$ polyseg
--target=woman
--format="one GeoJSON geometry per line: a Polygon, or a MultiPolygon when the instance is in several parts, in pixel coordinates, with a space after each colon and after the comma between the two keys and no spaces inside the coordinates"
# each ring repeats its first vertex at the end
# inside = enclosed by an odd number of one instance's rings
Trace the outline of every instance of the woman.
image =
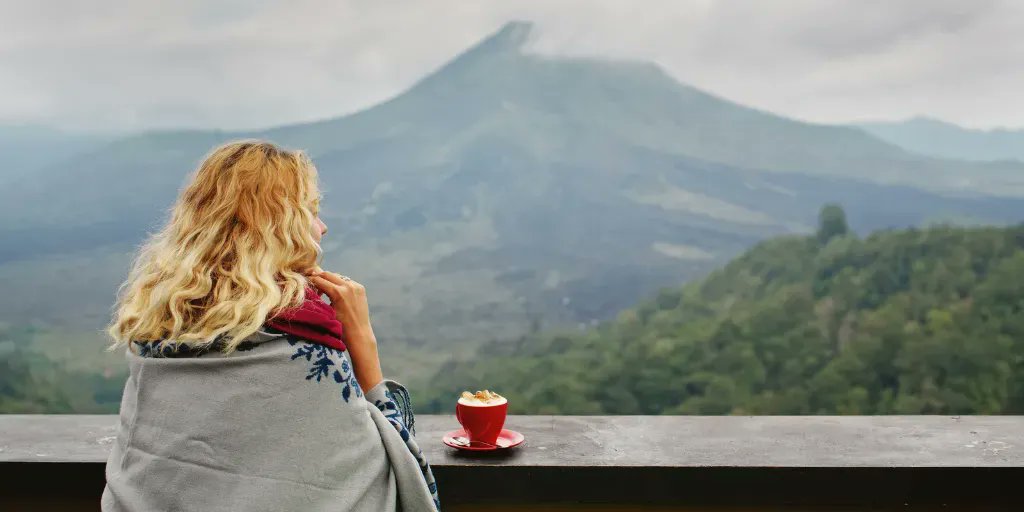
{"type": "Polygon", "coordinates": [[[433,510],[440,508],[434,478],[414,438],[413,417],[406,390],[398,383],[383,378],[363,286],[349,278],[319,269],[320,241],[327,228],[318,216],[319,196],[316,168],[301,152],[284,150],[265,142],[235,142],[216,149],[203,162],[176,202],[168,224],[143,246],[120,293],[116,313],[109,330],[114,342],[110,349],[124,347],[130,370],[121,404],[119,433],[106,466],[107,485],[102,497],[102,510],[160,511],[433,510]]]}

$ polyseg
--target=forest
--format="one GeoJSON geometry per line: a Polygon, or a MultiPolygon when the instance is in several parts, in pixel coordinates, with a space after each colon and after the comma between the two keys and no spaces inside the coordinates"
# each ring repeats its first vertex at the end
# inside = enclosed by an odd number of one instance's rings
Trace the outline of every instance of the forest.
{"type": "Polygon", "coordinates": [[[435,375],[433,390],[419,403],[421,410],[446,411],[459,390],[485,387],[508,396],[512,414],[989,414],[1024,413],[1024,227],[934,227],[876,232],[862,238],[849,231],[842,208],[830,204],[821,210],[819,230],[812,236],[789,236],[767,240],[702,280],[677,288],[668,288],[596,328],[534,333],[514,340],[492,341],[472,363],[451,361],[435,375]]]}

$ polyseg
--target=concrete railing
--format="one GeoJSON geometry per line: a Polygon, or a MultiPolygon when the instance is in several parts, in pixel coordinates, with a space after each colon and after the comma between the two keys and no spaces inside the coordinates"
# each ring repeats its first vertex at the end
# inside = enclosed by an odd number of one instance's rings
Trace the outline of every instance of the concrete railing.
{"type": "MultiPolygon", "coordinates": [[[[474,454],[459,452],[440,444],[442,434],[458,426],[452,415],[417,416],[418,438],[436,473],[445,510],[530,510],[557,505],[616,504],[618,510],[657,505],[658,510],[729,507],[763,510],[794,506],[888,508],[905,510],[905,504],[934,508],[969,506],[973,510],[1024,509],[1024,416],[734,417],[638,416],[510,416],[506,426],[524,433],[527,442],[511,451],[474,454]]],[[[116,431],[117,417],[97,415],[0,415],[0,493],[4,502],[28,509],[95,509],[103,484],[103,467],[116,431]]]]}

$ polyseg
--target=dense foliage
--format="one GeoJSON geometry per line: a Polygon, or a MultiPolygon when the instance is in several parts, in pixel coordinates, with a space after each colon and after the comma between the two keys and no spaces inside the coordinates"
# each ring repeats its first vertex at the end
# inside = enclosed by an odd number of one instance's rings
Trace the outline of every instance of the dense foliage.
{"type": "Polygon", "coordinates": [[[448,363],[435,377],[435,391],[420,408],[447,411],[460,389],[490,388],[508,396],[514,413],[563,414],[976,414],[1024,413],[1024,228],[971,228],[941,227],[879,232],[863,239],[846,231],[841,210],[826,206],[816,236],[775,238],[764,242],[703,280],[678,289],[664,289],[654,298],[621,313],[616,320],[576,332],[540,333],[484,346],[477,361],[448,363]]]}

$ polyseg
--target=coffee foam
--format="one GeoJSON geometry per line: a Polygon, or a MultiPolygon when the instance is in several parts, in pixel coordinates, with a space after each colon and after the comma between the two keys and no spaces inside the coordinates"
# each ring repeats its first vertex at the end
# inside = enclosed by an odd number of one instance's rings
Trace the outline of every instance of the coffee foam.
{"type": "Polygon", "coordinates": [[[459,405],[474,407],[488,407],[499,406],[507,403],[507,399],[504,397],[500,397],[486,402],[474,399],[466,399],[461,396],[458,400],[459,405]]]}

